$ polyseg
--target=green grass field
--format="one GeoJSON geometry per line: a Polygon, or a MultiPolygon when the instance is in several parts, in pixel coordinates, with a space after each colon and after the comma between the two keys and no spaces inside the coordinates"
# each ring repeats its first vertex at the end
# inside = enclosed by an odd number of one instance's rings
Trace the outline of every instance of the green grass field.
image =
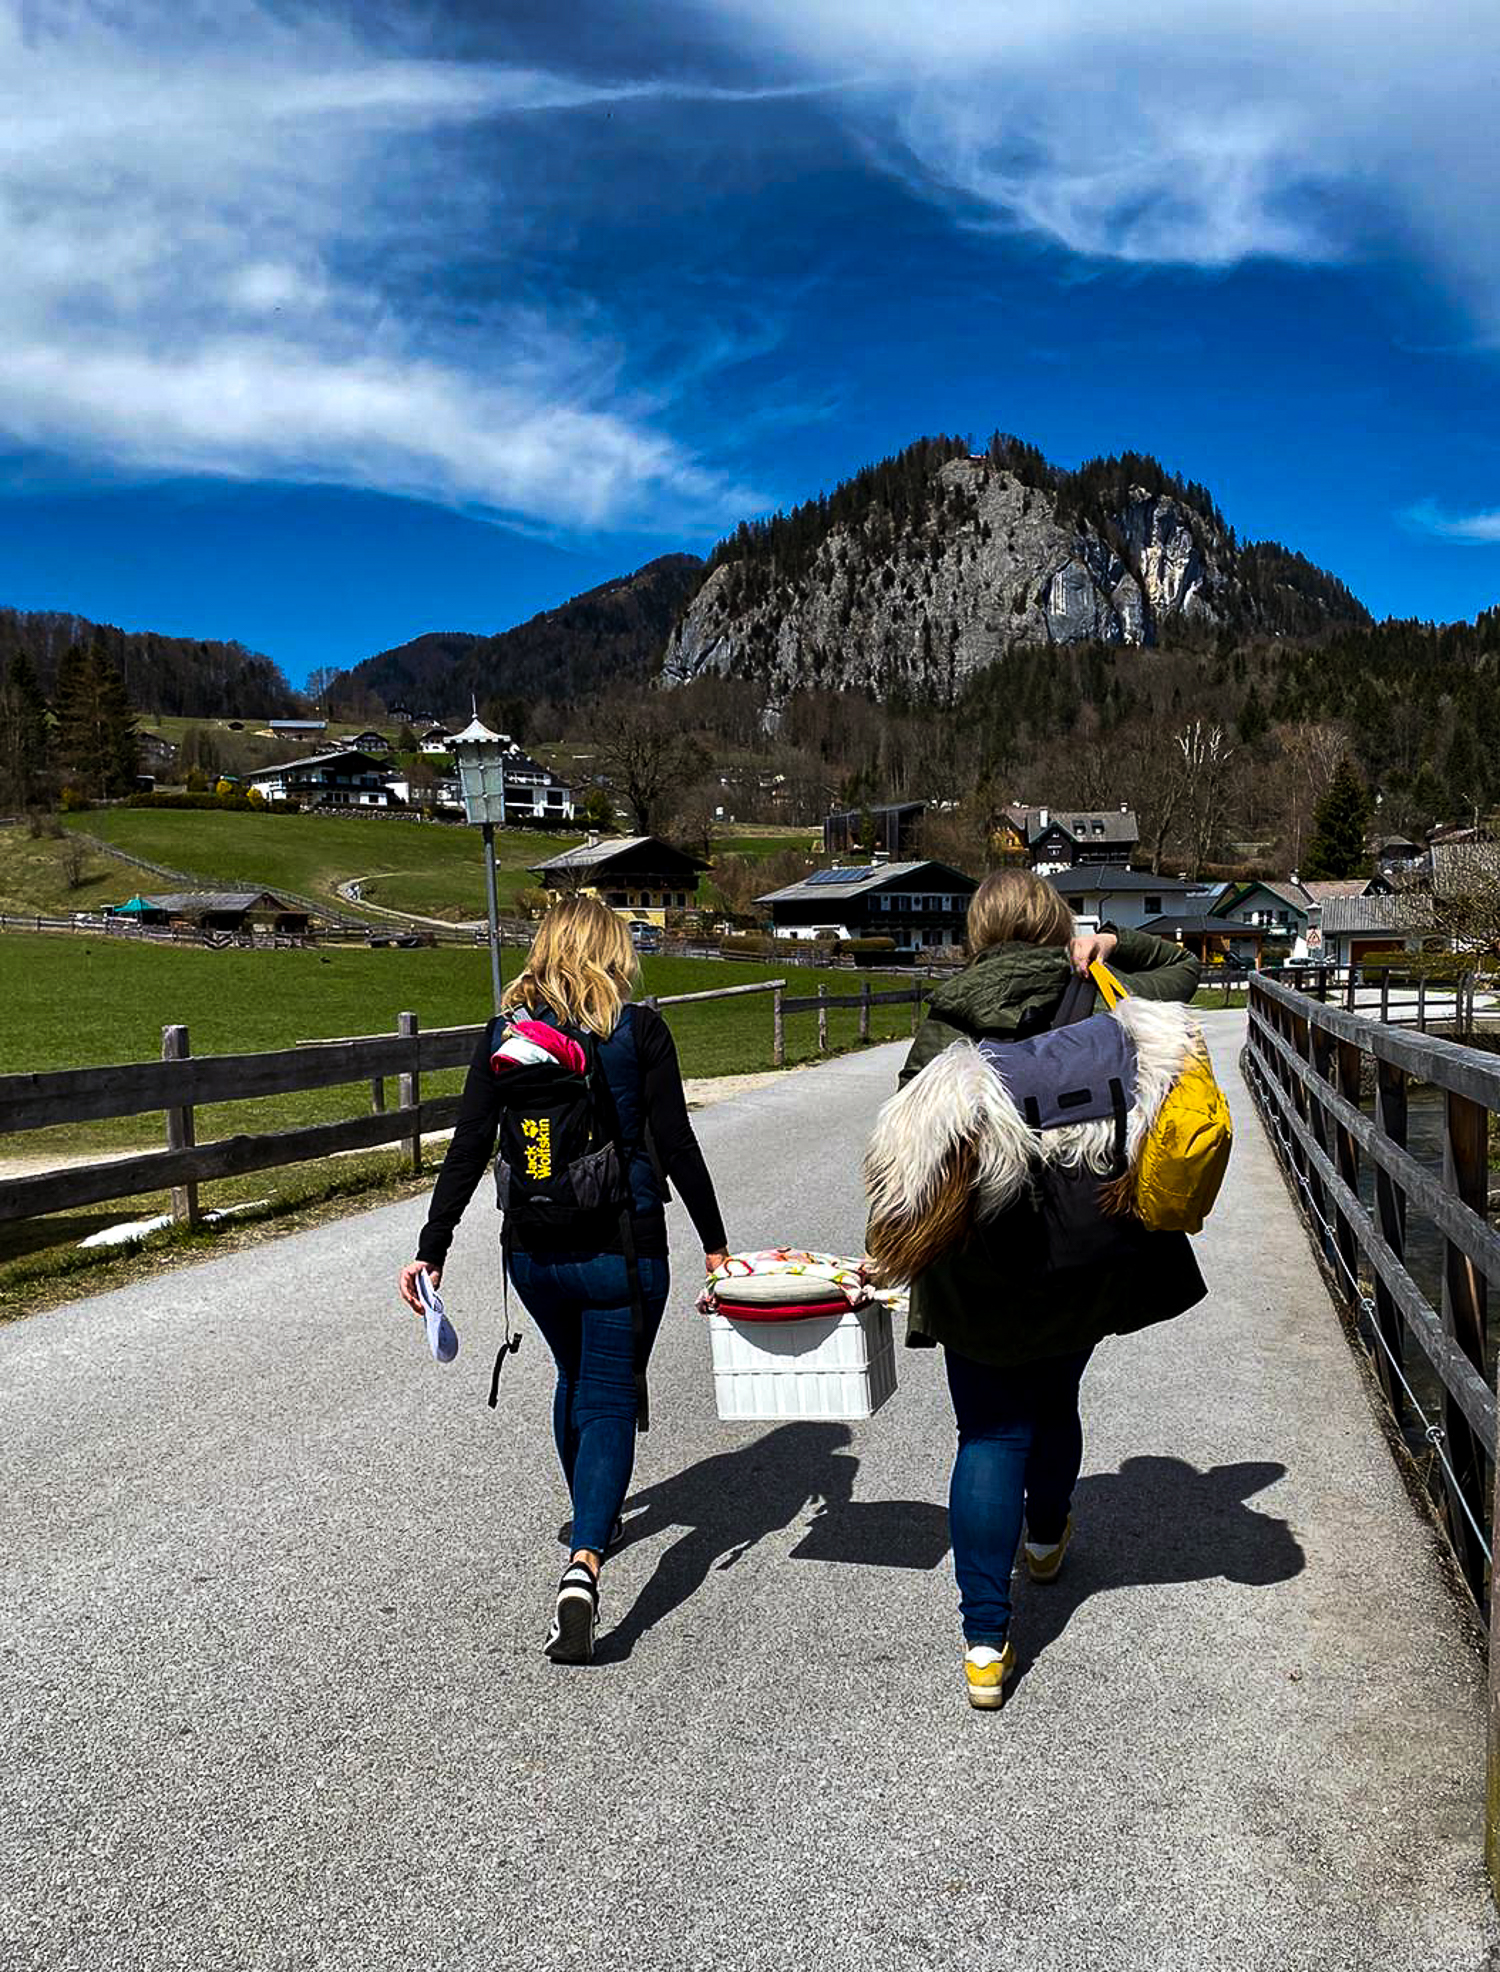
{"type": "Polygon", "coordinates": [[[87,846],[76,885],[70,881],[67,866],[68,838],[32,837],[24,822],[0,828],[0,914],[60,916],[99,910],[106,904],[121,901],[131,893],[131,872],[116,859],[87,846]]]}
{"type": "MultiPolygon", "coordinates": [[[[376,881],[367,893],[371,900],[416,913],[479,917],[484,913],[483,858],[479,833],[464,826],[377,819],[358,820],[306,815],[261,815],[219,811],[114,808],[75,817],[74,826],[149,861],[187,872],[211,886],[284,888],[354,910],[336,896],[340,881],[377,876],[394,882],[397,894],[388,895],[376,881]]],[[[554,854],[578,839],[511,829],[496,835],[501,895],[507,901],[532,881],[527,866],[554,854]]],[[[123,864],[118,869],[120,901],[139,886],[123,864]]]]}
{"type": "MultiPolygon", "coordinates": [[[[196,1054],[267,1050],[322,1038],[394,1031],[401,1011],[414,1011],[424,1027],[478,1024],[488,1016],[488,958],[484,949],[216,951],[199,948],[113,943],[83,936],[0,936],[0,998],[9,1016],[0,1028],[0,1074],[156,1059],[165,1024],[185,1024],[196,1054]]],[[[665,1009],[687,1077],[768,1069],[772,1052],[769,995],[665,1009]]],[[[196,1117],[198,1141],[280,1129],[362,1113],[370,1103],[368,1084],[358,1084],[201,1108],[196,1117]]],[[[163,1194],[0,1227],[0,1299],[16,1268],[23,1275],[104,1225],[167,1209],[163,1194]]],[[[152,1114],[0,1136],[0,1160],[56,1159],[165,1144],[163,1118],[152,1114]]],[[[639,992],[667,995],[782,976],[770,966],[647,957],[639,992]]],[[[204,1207],[290,1192],[307,1196],[330,1167],[289,1168],[202,1187],[204,1207]]],[[[816,1016],[803,1014],[788,1020],[788,1059],[794,1063],[816,1057],[816,1016]]],[[[791,991],[811,994],[821,980],[835,993],[858,990],[857,974],[794,969],[791,991]]],[[[875,1008],[871,1028],[877,1040],[910,1033],[909,1008],[875,1008]]],[[[831,1046],[845,1049],[857,1040],[857,1013],[836,1010],[828,1016],[831,1046]]],[[[424,1077],[424,1092],[435,1096],[459,1088],[462,1072],[424,1077]]],[[[510,953],[507,976],[520,960],[510,953]]]]}

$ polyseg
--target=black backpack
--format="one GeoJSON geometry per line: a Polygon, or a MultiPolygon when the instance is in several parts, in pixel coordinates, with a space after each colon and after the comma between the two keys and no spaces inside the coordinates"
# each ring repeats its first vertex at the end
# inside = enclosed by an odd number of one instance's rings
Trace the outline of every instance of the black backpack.
{"type": "MultiPolygon", "coordinates": [[[[624,1142],[617,1107],[592,1032],[557,1025],[582,1048],[587,1064],[582,1073],[560,1061],[509,1067],[502,1073],[499,1133],[494,1166],[498,1207],[504,1216],[502,1234],[503,1286],[508,1283],[512,1245],[528,1246],[527,1232],[540,1232],[582,1251],[599,1250],[617,1233],[626,1263],[632,1306],[638,1429],[649,1429],[649,1408],[645,1377],[644,1312],[634,1235],[629,1148],[624,1142]]],[[[507,1308],[506,1339],[496,1357],[488,1402],[494,1409],[504,1360],[520,1343],[511,1335],[507,1308]]]]}
{"type": "Polygon", "coordinates": [[[497,1204],[505,1216],[507,1235],[524,1237],[528,1231],[575,1235],[582,1250],[603,1234],[612,1233],[621,1214],[630,1212],[628,1155],[621,1141],[618,1116],[593,1034],[570,1033],[583,1049],[588,1063],[583,1074],[560,1062],[512,1067],[503,1072],[501,1117],[495,1166],[497,1204]]]}

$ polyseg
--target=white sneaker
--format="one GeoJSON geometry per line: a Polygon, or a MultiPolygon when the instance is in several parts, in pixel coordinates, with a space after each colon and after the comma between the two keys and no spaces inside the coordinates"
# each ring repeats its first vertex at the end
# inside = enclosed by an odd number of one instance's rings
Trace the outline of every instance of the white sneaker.
{"type": "Polygon", "coordinates": [[[1024,1544],[1024,1554],[1030,1580],[1039,1583],[1053,1582],[1060,1570],[1073,1532],[1073,1520],[1070,1513],[1060,1541],[1048,1546],[1037,1546],[1028,1540],[1024,1544]]]}

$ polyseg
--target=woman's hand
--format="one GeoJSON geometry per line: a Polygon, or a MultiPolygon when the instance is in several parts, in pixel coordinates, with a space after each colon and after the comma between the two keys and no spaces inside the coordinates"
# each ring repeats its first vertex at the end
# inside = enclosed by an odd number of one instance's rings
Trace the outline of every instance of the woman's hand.
{"type": "Polygon", "coordinates": [[[1106,931],[1079,934],[1070,942],[1069,951],[1070,962],[1074,971],[1085,975],[1092,964],[1107,962],[1119,942],[1115,933],[1106,931]]]}
{"type": "Polygon", "coordinates": [[[416,1278],[419,1273],[426,1273],[434,1291],[438,1288],[441,1277],[441,1269],[432,1267],[418,1260],[402,1268],[399,1281],[399,1290],[402,1298],[415,1313],[422,1315],[424,1311],[416,1289],[416,1278]]]}
{"type": "Polygon", "coordinates": [[[705,1272],[710,1275],[727,1263],[729,1255],[727,1251],[705,1252],[705,1272]]]}

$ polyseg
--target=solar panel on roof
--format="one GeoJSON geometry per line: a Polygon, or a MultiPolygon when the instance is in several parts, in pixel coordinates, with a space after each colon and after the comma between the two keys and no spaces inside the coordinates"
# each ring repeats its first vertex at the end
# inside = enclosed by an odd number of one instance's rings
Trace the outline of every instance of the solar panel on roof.
{"type": "Polygon", "coordinates": [[[810,884],[847,884],[864,880],[874,875],[876,871],[874,867],[853,869],[842,868],[817,871],[810,874],[806,880],[810,884]]]}

